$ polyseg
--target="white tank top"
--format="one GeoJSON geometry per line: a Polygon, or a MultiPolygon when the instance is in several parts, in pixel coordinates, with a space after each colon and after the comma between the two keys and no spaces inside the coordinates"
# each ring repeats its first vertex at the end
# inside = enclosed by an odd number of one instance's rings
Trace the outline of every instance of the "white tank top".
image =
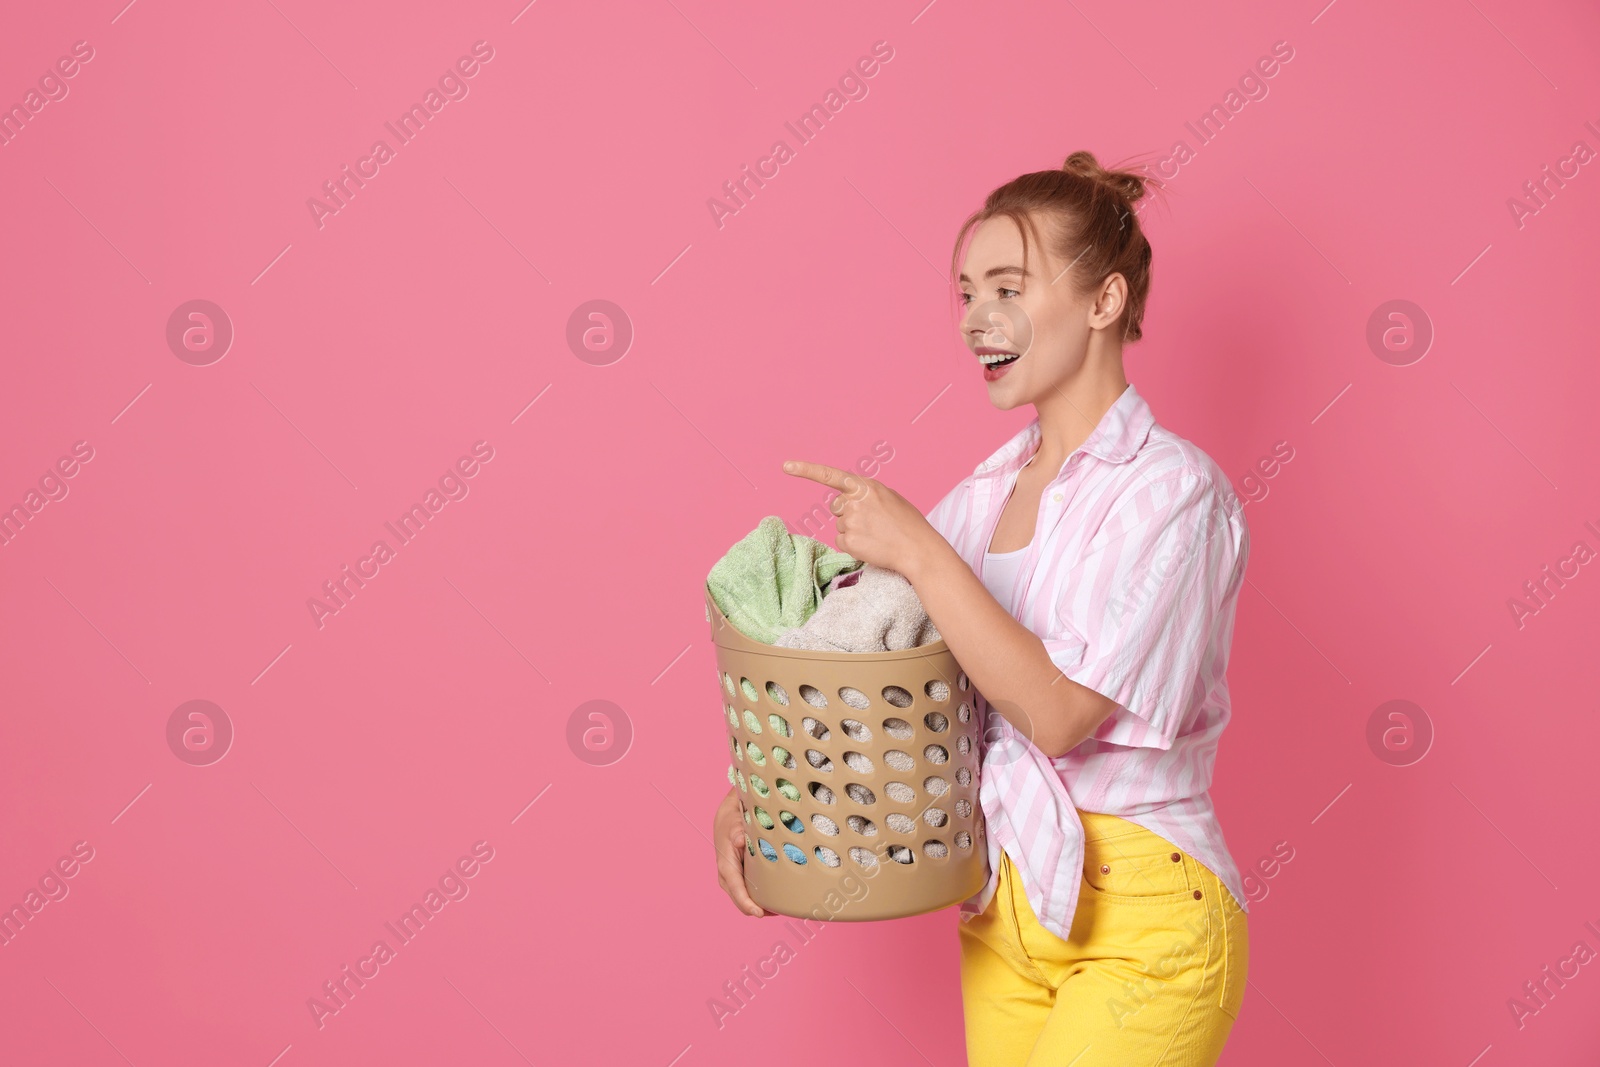
{"type": "Polygon", "coordinates": [[[1013,601],[1019,570],[1024,556],[1032,542],[1020,549],[1004,553],[985,552],[982,581],[999,603],[1014,614],[1013,601]]]}

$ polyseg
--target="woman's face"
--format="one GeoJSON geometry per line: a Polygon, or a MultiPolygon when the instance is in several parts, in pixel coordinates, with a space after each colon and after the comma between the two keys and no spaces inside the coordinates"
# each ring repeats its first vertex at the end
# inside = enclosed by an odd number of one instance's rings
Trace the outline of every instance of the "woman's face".
{"type": "MultiPolygon", "coordinates": [[[[1082,368],[1088,347],[1093,299],[1076,295],[1076,278],[1036,239],[1030,242],[1027,274],[1022,271],[1024,245],[1020,231],[1010,217],[998,216],[980,222],[968,247],[959,281],[964,314],[960,326],[963,340],[976,357],[987,359],[1012,355],[1019,357],[1004,365],[991,368],[975,357],[974,372],[985,379],[992,404],[1004,410],[1035,402],[1061,386],[1082,368]]],[[[1037,219],[1043,235],[1050,236],[1049,222],[1037,219]]]]}

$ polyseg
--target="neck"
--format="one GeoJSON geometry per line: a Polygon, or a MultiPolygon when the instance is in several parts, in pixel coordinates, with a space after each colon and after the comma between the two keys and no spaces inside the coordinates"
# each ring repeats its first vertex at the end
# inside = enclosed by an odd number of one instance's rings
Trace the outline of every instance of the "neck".
{"type": "Polygon", "coordinates": [[[1040,442],[1032,462],[1032,468],[1037,471],[1048,470],[1052,476],[1059,472],[1069,456],[1086,440],[1108,410],[1116,403],[1128,386],[1122,365],[1120,343],[1111,351],[1097,351],[1098,334],[1091,338],[1090,350],[1077,373],[1059,383],[1034,403],[1039,418],[1040,442]]]}

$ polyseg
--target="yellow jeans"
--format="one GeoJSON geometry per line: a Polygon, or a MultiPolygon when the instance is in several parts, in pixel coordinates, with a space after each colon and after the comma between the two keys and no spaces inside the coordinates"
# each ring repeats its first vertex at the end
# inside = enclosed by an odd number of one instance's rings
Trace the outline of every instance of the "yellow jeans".
{"type": "Polygon", "coordinates": [[[1018,873],[1004,852],[996,893],[983,913],[960,923],[961,977],[969,1067],[1209,1067],[1217,1061],[1241,1006],[1248,964],[1247,914],[1212,871],[1157,834],[1111,814],[1079,812],[1087,838],[1078,909],[1066,942],[1040,925],[1027,899],[1018,873]]]}

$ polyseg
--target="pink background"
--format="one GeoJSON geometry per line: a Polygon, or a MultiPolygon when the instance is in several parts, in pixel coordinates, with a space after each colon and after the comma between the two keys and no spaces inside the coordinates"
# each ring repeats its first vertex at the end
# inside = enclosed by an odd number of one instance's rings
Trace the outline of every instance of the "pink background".
{"type": "Polygon", "coordinates": [[[1600,965],[1589,963],[1519,1028],[1507,1002],[1600,928],[1600,858],[1594,854],[1598,568],[1590,562],[1520,628],[1507,601],[1600,528],[1594,316],[1600,165],[1589,163],[1519,228],[1506,201],[1600,128],[1600,17],[1582,3],[1276,4],[806,4],[771,12],[737,3],[346,5],[112,1],[20,8],[0,37],[0,102],[17,102],[81,39],[95,54],[0,152],[6,371],[0,398],[0,505],[16,505],[78,440],[94,455],[0,552],[5,709],[0,902],[10,908],[81,840],[94,855],[0,952],[6,1062],[296,1065],[372,1063],[752,1064],[964,1063],[954,909],[892,923],[829,925],[721,1028],[707,1004],[785,934],[779,920],[741,917],[717,888],[708,834],[726,763],[700,586],[712,562],[768,513],[796,520],[824,493],[779,471],[785,457],[851,465],[883,440],[895,453],[878,476],[926,510],[1032,413],[993,411],[973,360],[955,340],[943,272],[957,225],[993,185],[1087,147],[1106,163],[1191,145],[1164,201],[1143,214],[1157,254],[1146,333],[1125,364],[1160,421],[1206,448],[1247,496],[1253,548],[1229,673],[1235,708],[1213,790],[1234,858],[1248,871],[1286,841],[1294,859],[1253,880],[1250,981],[1225,1064],[1581,1064],[1600,1056],[1600,965]],[[306,605],[479,440],[494,450],[468,488],[320,629],[306,605]],[[320,1027],[307,1004],[479,840],[494,852],[429,926],[320,1027]],[[480,39],[494,57],[320,229],[306,205],[480,39]],[[196,367],[167,348],[167,318],[193,298],[220,304],[236,331],[224,359],[196,367]],[[1367,346],[1368,316],[1395,298],[1420,304],[1436,335],[1421,361],[1391,366],[1367,346]],[[593,366],[567,346],[568,317],[594,298],[620,305],[636,331],[625,357],[593,366]],[[219,763],[185,764],[166,741],[173,709],[199,698],[222,708],[236,734],[219,763]],[[1368,719],[1396,698],[1418,704],[1436,736],[1422,761],[1395,767],[1367,745],[1368,719]],[[590,766],[568,746],[568,719],[588,700],[613,701],[633,733],[620,761],[590,766]],[[879,40],[894,54],[810,145],[784,130],[879,40]],[[1210,144],[1187,129],[1279,40],[1295,53],[1210,144]],[[783,136],[796,156],[719,229],[706,201],[783,136]],[[1281,441],[1294,451],[1271,479],[1242,480],[1281,441]]]}

